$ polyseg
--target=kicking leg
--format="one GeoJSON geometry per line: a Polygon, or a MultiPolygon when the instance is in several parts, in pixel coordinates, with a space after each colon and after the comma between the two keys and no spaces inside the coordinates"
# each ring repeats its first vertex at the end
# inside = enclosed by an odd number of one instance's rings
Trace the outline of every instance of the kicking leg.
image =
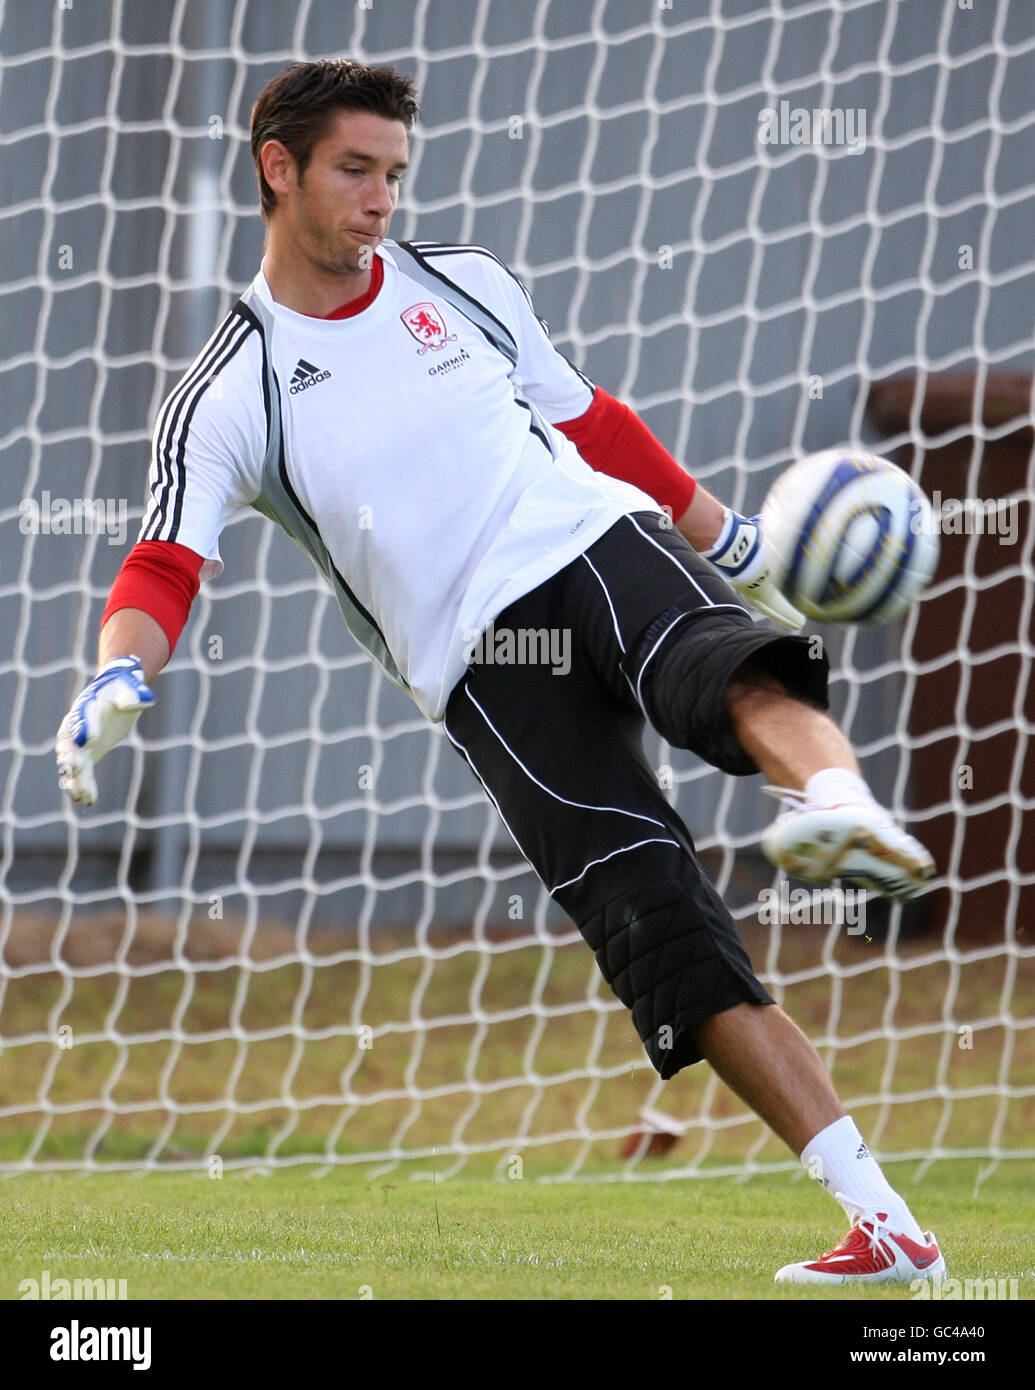
{"type": "Polygon", "coordinates": [[[837,877],[892,897],[907,898],[917,894],[936,871],[928,850],[897,826],[889,813],[878,805],[861,775],[853,749],[840,729],[824,712],[790,695],[784,686],[752,659],[739,668],[725,690],[725,708],[740,744],[775,787],[785,790],[787,809],[768,830],[762,844],[768,859],[787,873],[820,884],[837,877]]]}
{"type": "Polygon", "coordinates": [[[775,786],[802,790],[810,777],[827,769],[842,769],[858,778],[860,770],[853,748],[841,730],[826,713],[791,696],[784,686],[752,659],[737,670],[726,689],[726,706],[741,744],[752,759],[775,786]]]}
{"type": "MultiPolygon", "coordinates": [[[[933,868],[924,849],[905,836],[873,800],[847,738],[818,707],[823,698],[814,677],[826,664],[808,659],[805,641],[776,641],[713,673],[733,641],[734,633],[712,641],[708,629],[722,622],[718,614],[689,621],[639,685],[649,699],[652,721],[674,742],[693,747],[715,764],[737,772],[752,771],[748,761],[806,806],[777,819],[778,835],[767,834],[766,852],[781,866],[822,882],[841,876],[892,894],[914,888],[933,868]],[[722,716],[735,742],[732,747],[711,704],[720,689],[722,716]],[[914,872],[908,874],[892,858],[904,860],[914,872]]],[[[776,1005],[741,1003],[714,1014],[689,1029],[694,1045],[720,1076],[763,1119],[845,1209],[852,1224],[848,1237],[827,1256],[786,1266],[777,1275],[778,1282],[886,1282],[944,1275],[946,1266],[933,1236],[922,1231],[903,1199],[889,1185],[850,1116],[846,1115],[820,1056],[798,1027],[776,1005]]],[[[757,627],[739,641],[759,641],[757,627]]]]}

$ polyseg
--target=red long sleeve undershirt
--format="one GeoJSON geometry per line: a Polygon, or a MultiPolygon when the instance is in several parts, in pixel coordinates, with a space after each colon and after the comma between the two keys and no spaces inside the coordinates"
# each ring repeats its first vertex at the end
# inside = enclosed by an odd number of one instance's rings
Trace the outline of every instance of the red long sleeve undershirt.
{"type": "Polygon", "coordinates": [[[591,406],[581,417],[555,425],[575,444],[581,455],[592,467],[638,487],[669,511],[674,520],[678,520],[693,498],[697,483],[665,449],[639,417],[627,406],[597,386],[591,406]]]}
{"type": "Polygon", "coordinates": [[[101,621],[102,628],[112,614],[123,608],[141,609],[155,619],[166,634],[172,652],[176,645],[200,586],[200,573],[204,558],[190,549],[171,541],[146,541],[137,543],[126,558],[111,590],[101,621]]]}
{"type": "MultiPolygon", "coordinates": [[[[578,418],[557,425],[592,467],[641,488],[677,520],[689,505],[695,491],[696,481],[682,469],[634,412],[598,387],[588,410],[578,418]]],[[[151,615],[164,631],[172,651],[176,645],[198,591],[203,557],[176,542],[148,541],[134,545],[112,587],[100,626],[119,609],[136,608],[151,615]]]]}

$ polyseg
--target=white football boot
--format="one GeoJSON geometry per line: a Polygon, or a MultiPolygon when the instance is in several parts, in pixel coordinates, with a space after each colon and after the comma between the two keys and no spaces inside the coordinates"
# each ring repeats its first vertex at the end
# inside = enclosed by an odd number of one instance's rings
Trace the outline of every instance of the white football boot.
{"type": "Polygon", "coordinates": [[[763,851],[771,863],[788,875],[822,885],[837,879],[894,899],[908,899],[919,893],[936,872],[933,858],[921,843],[900,829],[889,812],[869,800],[830,805],[809,804],[801,791],[768,787],[764,790],[799,804],[779,815],[766,831],[762,840],[763,851]]]}

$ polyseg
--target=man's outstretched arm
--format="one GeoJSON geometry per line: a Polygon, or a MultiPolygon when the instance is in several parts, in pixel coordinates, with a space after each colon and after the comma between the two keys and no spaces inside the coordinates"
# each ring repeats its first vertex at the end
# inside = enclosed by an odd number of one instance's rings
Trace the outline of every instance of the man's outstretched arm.
{"type": "Polygon", "coordinates": [[[141,713],[155,701],[149,683],[164,667],[170,658],[199,587],[203,557],[173,542],[139,542],[127,557],[111,591],[102,620],[98,651],[98,670],[92,681],[78,694],[58,730],[55,744],[60,786],[75,802],[89,806],[98,798],[94,769],[99,760],[129,733],[141,713]]]}
{"type": "Polygon", "coordinates": [[[114,657],[133,653],[140,657],[146,678],[150,680],[166,665],[183,629],[200,586],[203,557],[190,548],[172,541],[143,541],[136,544],[128,554],[113,585],[102,617],[99,645],[99,666],[114,657]]]}
{"type": "Polygon", "coordinates": [[[102,627],[98,645],[98,672],[113,658],[134,655],[138,657],[146,681],[150,682],[166,665],[171,655],[169,640],[160,624],[152,615],[138,608],[124,608],[113,614],[102,627]]]}

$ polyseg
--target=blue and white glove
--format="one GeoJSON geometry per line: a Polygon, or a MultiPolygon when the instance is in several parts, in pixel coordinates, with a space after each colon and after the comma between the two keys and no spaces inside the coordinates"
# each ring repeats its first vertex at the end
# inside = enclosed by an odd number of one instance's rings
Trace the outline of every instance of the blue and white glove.
{"type": "Polygon", "coordinates": [[[58,729],[55,745],[59,774],[59,785],[77,803],[91,805],[97,800],[97,789],[93,769],[97,762],[130,732],[141,712],[154,703],[154,694],[146,683],[139,656],[129,655],[109,660],[89,684],[79,693],[58,729]]]}
{"type": "Polygon", "coordinates": [[[713,548],[700,554],[720,569],[733,588],[749,603],[777,624],[796,632],[804,625],[805,618],[784,596],[773,581],[764,547],[760,516],[749,519],[725,507],[723,526],[713,548]]]}

